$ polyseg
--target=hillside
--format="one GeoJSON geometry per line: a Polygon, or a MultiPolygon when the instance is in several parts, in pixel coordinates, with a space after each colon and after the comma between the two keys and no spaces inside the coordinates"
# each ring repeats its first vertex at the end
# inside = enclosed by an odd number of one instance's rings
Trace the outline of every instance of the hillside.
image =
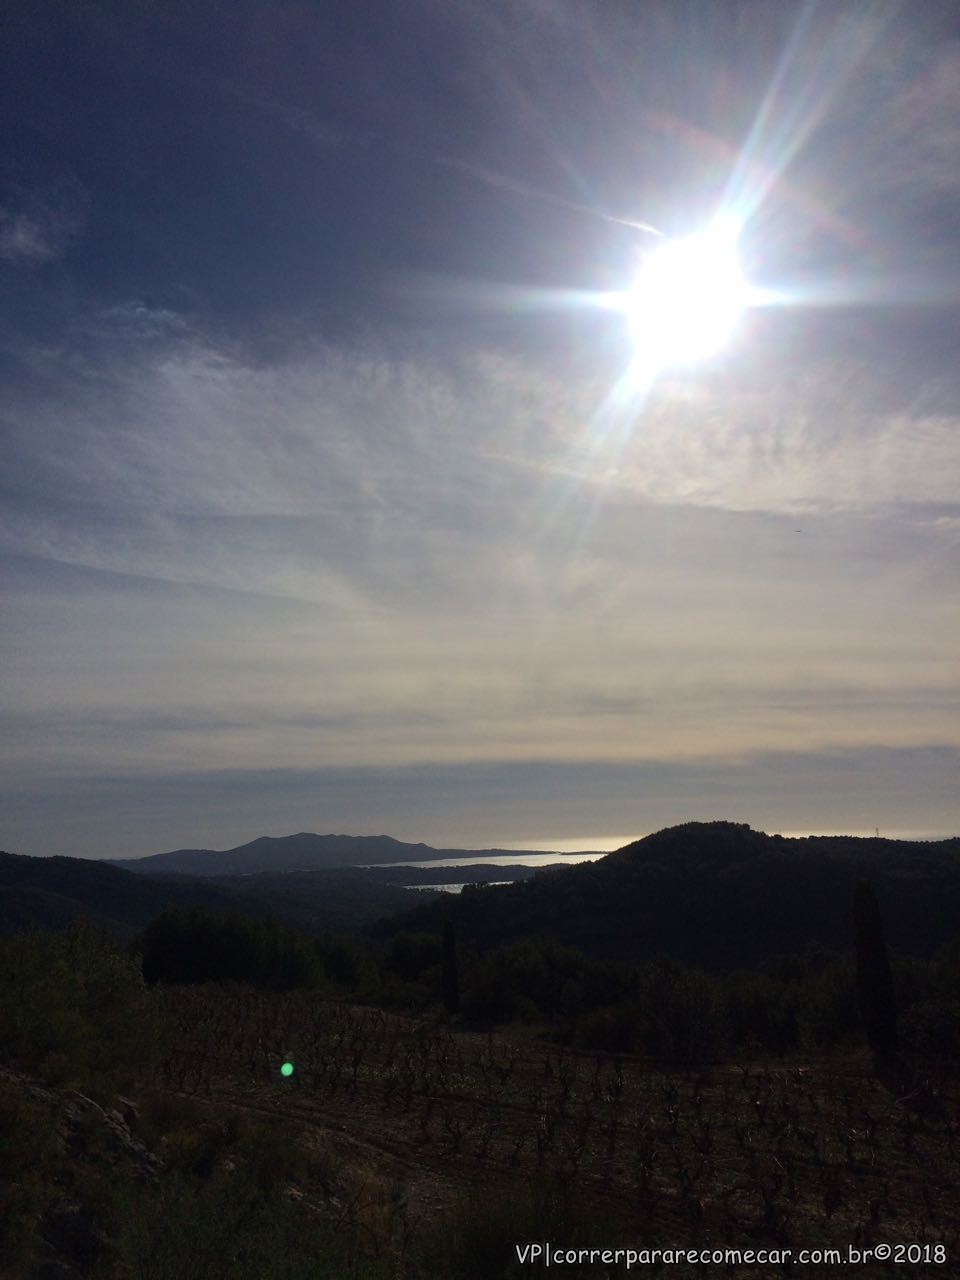
{"type": "MultiPolygon", "coordinates": [[[[434,899],[436,895],[425,891],[405,888],[358,869],[249,873],[240,876],[208,877],[205,882],[217,885],[247,900],[252,899],[292,925],[314,934],[354,932],[382,918],[405,912],[434,899]]],[[[415,873],[411,882],[416,883],[415,873]]]]}
{"type": "Polygon", "coordinates": [[[437,930],[445,917],[454,921],[460,938],[485,948],[532,936],[547,936],[601,958],[635,961],[663,952],[689,963],[719,968],[754,965],[776,955],[812,951],[843,951],[851,945],[852,889],[859,878],[868,878],[876,888],[891,947],[904,954],[926,955],[960,933],[960,839],[927,842],[841,837],[782,838],[755,831],[744,823],[686,823],[658,832],[593,862],[541,872],[523,883],[466,890],[459,899],[426,905],[402,919],[385,923],[383,930],[437,930]]]}
{"type": "Polygon", "coordinates": [[[284,837],[261,837],[241,846],[226,850],[181,849],[137,859],[104,860],[112,865],[148,874],[174,872],[199,876],[220,876],[307,869],[317,870],[364,866],[369,864],[406,861],[422,861],[455,857],[495,857],[509,854],[516,855],[521,851],[496,849],[472,850],[439,849],[420,843],[406,843],[387,836],[366,837],[300,833],[284,837]]]}
{"type": "Polygon", "coordinates": [[[357,873],[324,876],[321,883],[284,885],[280,877],[222,882],[176,875],[145,876],[99,861],[64,857],[36,857],[0,852],[0,935],[31,928],[60,929],[79,913],[121,937],[129,937],[168,908],[203,907],[260,916],[268,914],[310,932],[352,931],[369,922],[421,903],[424,895],[392,885],[367,882],[357,873]]]}
{"type": "Polygon", "coordinates": [[[84,859],[64,857],[36,857],[0,852],[0,933],[8,934],[24,928],[58,929],[79,913],[120,936],[129,936],[167,908],[201,906],[213,909],[236,909],[240,898],[226,889],[201,881],[152,881],[119,868],[84,859]]]}

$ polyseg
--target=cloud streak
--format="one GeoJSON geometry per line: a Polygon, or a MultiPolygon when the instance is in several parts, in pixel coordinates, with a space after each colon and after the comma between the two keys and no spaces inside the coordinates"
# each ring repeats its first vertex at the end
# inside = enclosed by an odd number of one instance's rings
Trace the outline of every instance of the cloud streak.
{"type": "Polygon", "coordinates": [[[56,186],[34,190],[13,189],[12,202],[0,207],[0,258],[12,263],[31,264],[53,260],[65,253],[70,244],[83,230],[89,206],[89,195],[75,182],[64,182],[56,186]]]}
{"type": "Polygon", "coordinates": [[[166,772],[131,778],[94,774],[63,781],[36,780],[0,795],[8,817],[6,841],[15,852],[64,853],[58,810],[71,812],[71,853],[97,857],[141,856],[179,847],[226,848],[249,840],[252,832],[282,834],[298,829],[376,834],[388,828],[398,838],[455,848],[512,847],[516,841],[539,842],[551,831],[572,839],[628,834],[630,839],[678,822],[723,817],[772,831],[807,831],[811,828],[809,795],[817,795],[818,830],[861,833],[879,826],[884,835],[937,839],[955,832],[955,810],[944,802],[960,762],[956,749],[928,748],[803,755],[771,752],[733,762],[524,762],[324,770],[260,768],[253,771],[166,772]]]}
{"type": "MultiPolygon", "coordinates": [[[[790,828],[877,825],[858,810],[899,802],[917,831],[921,795],[942,826],[957,807],[942,767],[959,747],[956,653],[960,388],[955,367],[957,226],[954,104],[958,45],[939,5],[804,6],[804,24],[781,5],[706,6],[692,24],[668,4],[409,4],[398,22],[371,26],[360,5],[332,20],[313,6],[201,2],[172,24],[148,6],[98,24],[88,16],[18,17],[10,171],[21,179],[0,202],[4,477],[0,491],[0,557],[9,603],[0,652],[8,672],[4,756],[13,794],[82,818],[88,838],[107,812],[140,851],[206,839],[163,818],[170,803],[199,828],[204,790],[238,842],[265,828],[368,825],[427,840],[537,838],[575,820],[578,794],[595,832],[630,830],[639,797],[651,796],[650,825],[717,813],[722,795],[790,798],[737,815],[790,828]],[[726,196],[756,206],[740,238],[745,274],[784,305],[750,311],[735,342],[711,364],[659,379],[641,404],[624,390],[632,349],[623,316],[601,304],[633,279],[641,237],[615,226],[636,216],[678,235],[698,228],[726,196]],[[416,825],[434,804],[451,829],[416,825]]],[[[47,830],[21,803],[18,839],[47,830]]]]}
{"type": "Polygon", "coordinates": [[[958,744],[952,578],[956,541],[945,476],[956,464],[953,424],[892,413],[879,425],[846,394],[844,419],[824,426],[804,399],[671,384],[633,424],[627,445],[607,458],[590,435],[597,388],[488,349],[459,349],[442,364],[417,355],[318,346],[275,364],[247,362],[172,320],[127,307],[100,323],[86,372],[17,409],[12,439],[23,492],[8,495],[2,535],[16,608],[11,644],[9,770],[18,777],[145,776],[192,760],[197,770],[424,765],[439,761],[567,760],[730,761],[761,751],[810,753],[958,744]]]}

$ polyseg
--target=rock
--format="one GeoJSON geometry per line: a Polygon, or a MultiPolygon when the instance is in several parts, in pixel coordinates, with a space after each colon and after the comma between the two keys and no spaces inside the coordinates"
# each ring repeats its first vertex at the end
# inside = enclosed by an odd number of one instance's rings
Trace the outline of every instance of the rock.
{"type": "Polygon", "coordinates": [[[141,1120],[140,1111],[137,1105],[131,1100],[121,1096],[117,1096],[115,1100],[118,1111],[119,1110],[123,1120],[131,1130],[138,1128],[141,1120]]]}
{"type": "MultiPolygon", "coordinates": [[[[132,1136],[128,1123],[123,1114],[115,1108],[104,1109],[92,1099],[72,1089],[66,1096],[64,1112],[69,1126],[74,1130],[82,1124],[89,1122],[89,1116],[99,1119],[114,1149],[126,1156],[141,1175],[153,1179],[159,1174],[162,1164],[158,1157],[132,1136]]],[[[136,1113],[136,1109],[131,1102],[126,1104],[136,1113]]]]}

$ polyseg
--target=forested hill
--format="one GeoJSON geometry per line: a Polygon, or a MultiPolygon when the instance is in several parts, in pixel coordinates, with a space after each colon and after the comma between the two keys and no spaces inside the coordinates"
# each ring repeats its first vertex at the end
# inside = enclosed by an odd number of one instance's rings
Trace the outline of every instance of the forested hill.
{"type": "Polygon", "coordinates": [[[174,872],[200,876],[216,876],[250,874],[291,870],[318,870],[405,861],[419,861],[455,857],[491,857],[515,854],[519,851],[494,849],[476,850],[437,849],[422,843],[413,844],[400,841],[388,836],[362,837],[343,835],[320,835],[303,832],[285,837],[261,837],[241,846],[226,850],[182,849],[137,859],[110,860],[112,865],[148,874],[174,872]]]}
{"type": "Polygon", "coordinates": [[[366,881],[361,871],[317,873],[310,885],[295,877],[274,877],[266,884],[261,877],[239,878],[225,882],[176,875],[146,876],[94,860],[64,857],[36,857],[0,852],[0,935],[31,928],[58,930],[79,914],[122,937],[129,937],[166,909],[198,907],[253,916],[272,915],[279,920],[312,933],[351,932],[380,917],[408,909],[424,895],[392,885],[366,881]]]}
{"type": "Polygon", "coordinates": [[[64,857],[36,857],[0,852],[0,933],[12,933],[27,928],[61,929],[79,914],[119,935],[128,937],[167,908],[200,906],[216,910],[237,909],[239,897],[222,888],[200,881],[152,881],[112,866],[84,859],[64,857]]]}
{"type": "Polygon", "coordinates": [[[925,955],[960,934],[960,838],[929,842],[843,837],[784,838],[753,830],[746,823],[690,823],[662,830],[593,862],[542,872],[521,884],[467,889],[459,898],[426,905],[398,921],[387,922],[383,929],[437,929],[445,915],[454,921],[459,939],[487,947],[530,936],[549,937],[600,957],[637,961],[660,952],[715,969],[751,965],[776,955],[814,950],[845,951],[852,945],[852,896],[856,881],[867,878],[876,888],[890,945],[903,954],[925,955]]]}

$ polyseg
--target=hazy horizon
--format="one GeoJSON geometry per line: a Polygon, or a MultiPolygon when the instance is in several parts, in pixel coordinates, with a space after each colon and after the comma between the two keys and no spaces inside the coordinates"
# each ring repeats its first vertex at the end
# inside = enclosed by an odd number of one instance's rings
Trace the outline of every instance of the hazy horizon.
{"type": "MultiPolygon", "coordinates": [[[[458,844],[447,841],[420,840],[412,836],[397,836],[390,832],[354,831],[312,831],[305,834],[351,836],[360,838],[386,835],[409,844],[423,843],[435,849],[472,850],[502,849],[510,852],[509,863],[520,862],[522,853],[559,854],[573,863],[575,854],[603,854],[614,851],[662,829],[657,827],[631,836],[601,836],[577,838],[558,838],[542,840],[465,841],[458,844]]],[[[34,856],[69,856],[89,858],[143,858],[180,849],[200,849],[212,852],[222,852],[248,844],[263,837],[285,838],[268,832],[242,840],[236,844],[182,844],[153,849],[146,853],[103,854],[79,853],[65,848],[40,852],[29,849],[9,849],[5,851],[34,856]]],[[[758,828],[754,823],[748,823],[753,829],[793,839],[800,839],[812,836],[851,836],[859,838],[874,838],[877,830],[790,830],[758,828]]],[[[960,831],[898,830],[879,830],[880,838],[918,842],[939,841],[960,837],[960,831]]],[[[457,865],[457,858],[421,861],[405,859],[395,862],[379,862],[371,865],[382,866],[395,865],[424,866],[457,865]]],[[[466,859],[464,865],[473,862],[496,865],[496,858],[466,859]]],[[[290,831],[283,835],[303,834],[290,831]]]]}
{"type": "Polygon", "coordinates": [[[202,0],[188,6],[13,4],[0,79],[8,106],[0,169],[0,381],[5,477],[0,496],[4,679],[0,846],[35,854],[129,857],[183,847],[234,847],[267,830],[375,830],[450,848],[587,840],[729,815],[770,831],[960,831],[960,610],[960,39],[948,6],[732,4],[571,0],[409,0],[382,23],[361,4],[202,0]]]}

